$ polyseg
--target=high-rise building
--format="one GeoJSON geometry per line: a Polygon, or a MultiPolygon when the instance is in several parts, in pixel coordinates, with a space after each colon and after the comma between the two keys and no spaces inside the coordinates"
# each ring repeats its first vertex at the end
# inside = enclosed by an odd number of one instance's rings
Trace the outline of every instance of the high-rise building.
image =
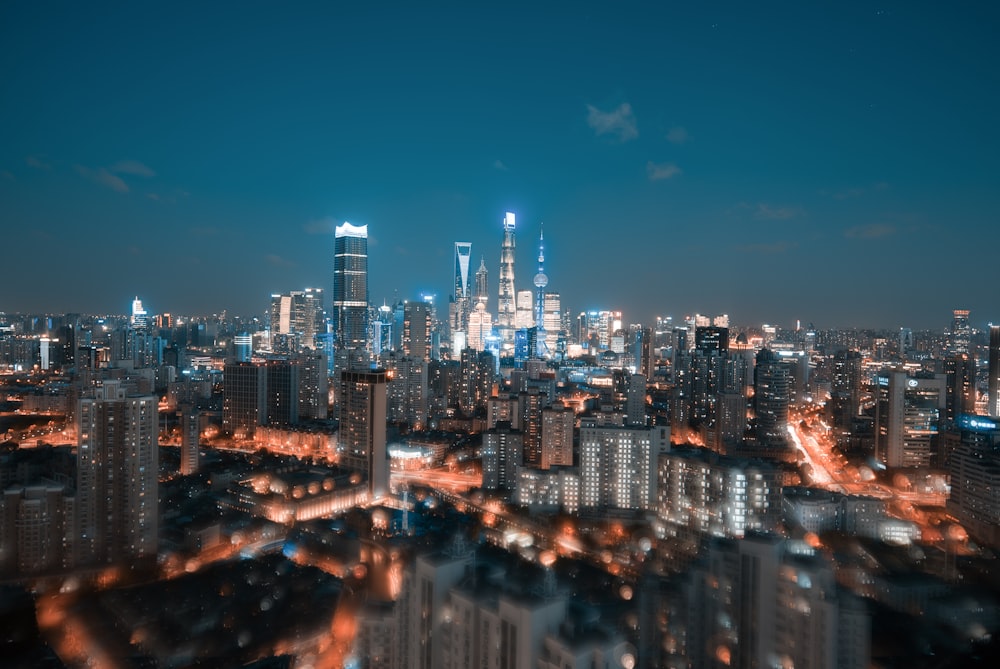
{"type": "Polygon", "coordinates": [[[533,294],[531,290],[522,290],[517,292],[514,326],[516,330],[527,329],[534,326],[533,294]]]}
{"type": "Polygon", "coordinates": [[[501,250],[499,277],[499,297],[497,315],[497,326],[502,348],[506,351],[512,350],[514,337],[516,309],[514,263],[515,265],[515,215],[510,212],[506,212],[503,222],[503,238],[501,250]]]}
{"type": "Polygon", "coordinates": [[[484,433],[481,450],[482,466],[482,488],[489,490],[503,489],[512,490],[516,486],[518,468],[524,464],[524,436],[522,432],[513,428],[509,421],[500,421],[484,433]]]}
{"type": "Polygon", "coordinates": [[[315,349],[315,335],[322,333],[324,328],[323,294],[321,289],[307,288],[301,291],[292,291],[282,294],[272,294],[271,299],[270,322],[271,344],[272,350],[285,353],[293,353],[302,348],[315,349]]]}
{"type": "Polygon", "coordinates": [[[542,410],[541,435],[541,460],[540,467],[545,470],[554,467],[573,465],[573,441],[575,421],[575,415],[572,410],[555,406],[551,406],[542,410]]]}
{"type": "Polygon", "coordinates": [[[402,349],[406,355],[427,360],[431,359],[431,348],[433,339],[432,328],[432,313],[430,304],[423,301],[409,301],[405,303],[404,310],[402,349]]]}
{"type": "Polygon", "coordinates": [[[266,389],[267,379],[265,366],[248,362],[225,365],[223,373],[223,432],[239,439],[252,439],[258,425],[264,424],[267,412],[267,402],[266,389]]]}
{"type": "Polygon", "coordinates": [[[544,311],[543,317],[544,333],[544,340],[546,348],[546,355],[550,357],[565,353],[565,333],[562,325],[561,296],[559,292],[544,292],[544,311]],[[560,349],[560,340],[562,344],[560,349]]]}
{"type": "Polygon", "coordinates": [[[765,348],[758,352],[754,374],[754,409],[757,446],[765,451],[786,450],[788,443],[787,429],[790,399],[790,388],[789,369],[774,351],[765,348]]]}
{"type": "Polygon", "coordinates": [[[389,472],[386,437],[387,395],[387,374],[384,370],[362,371],[341,371],[341,382],[339,402],[340,412],[339,445],[341,466],[362,472],[367,475],[370,495],[374,500],[382,497],[388,492],[389,472]]]}
{"type": "Polygon", "coordinates": [[[146,329],[148,325],[147,312],[144,308],[141,300],[137,295],[133,301],[130,320],[130,326],[134,329],[146,329]]]}
{"type": "Polygon", "coordinates": [[[662,454],[669,451],[670,429],[664,426],[650,427],[623,427],[587,425],[580,428],[580,508],[600,508],[630,510],[652,510],[656,504],[657,459],[662,454]]]}
{"type": "Polygon", "coordinates": [[[988,415],[994,418],[1000,418],[1000,325],[991,325],[989,339],[988,376],[988,415]]]}
{"type": "Polygon", "coordinates": [[[199,448],[200,444],[199,413],[193,402],[185,401],[178,404],[178,414],[180,418],[181,443],[180,454],[180,474],[188,475],[197,473],[199,468],[200,452],[199,448]]]}
{"type": "Polygon", "coordinates": [[[474,302],[486,305],[488,302],[488,271],[485,262],[485,258],[481,256],[481,264],[475,274],[474,302]]]}
{"type": "Polygon", "coordinates": [[[951,352],[955,354],[970,353],[969,347],[971,340],[972,332],[969,320],[970,310],[957,309],[953,311],[953,317],[950,346],[951,352]]]}
{"type": "Polygon", "coordinates": [[[151,395],[131,396],[119,382],[109,380],[94,389],[92,395],[81,399],[78,406],[77,473],[78,547],[79,563],[112,563],[156,554],[158,534],[158,487],[157,398],[151,395]]]}
{"type": "Polygon", "coordinates": [[[462,331],[466,329],[468,319],[473,303],[471,292],[470,276],[471,242],[455,242],[454,293],[455,310],[451,320],[450,326],[453,331],[462,331]]]}
{"type": "Polygon", "coordinates": [[[367,340],[368,298],[367,225],[355,226],[346,222],[335,229],[335,247],[333,288],[331,322],[338,348],[364,348],[367,340]]]}
{"type": "Polygon", "coordinates": [[[947,396],[947,377],[941,373],[929,378],[917,378],[909,376],[904,371],[886,370],[877,376],[875,418],[876,457],[889,467],[926,467],[931,465],[941,418],[945,415],[947,396]]]}

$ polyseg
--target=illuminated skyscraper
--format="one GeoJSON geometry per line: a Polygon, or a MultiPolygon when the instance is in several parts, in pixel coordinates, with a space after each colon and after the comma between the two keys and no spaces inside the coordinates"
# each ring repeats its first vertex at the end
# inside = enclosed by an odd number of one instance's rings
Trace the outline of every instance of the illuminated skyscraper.
{"type": "Polygon", "coordinates": [[[471,293],[470,274],[471,242],[455,242],[454,295],[455,310],[450,324],[452,331],[462,331],[466,329],[469,314],[473,305],[471,293]]]}
{"type": "Polygon", "coordinates": [[[503,240],[501,250],[499,277],[499,297],[497,317],[497,328],[502,347],[509,351],[513,346],[516,308],[515,299],[514,265],[515,259],[515,215],[510,212],[506,212],[503,223],[503,240]]]}
{"type": "Polygon", "coordinates": [[[954,354],[969,353],[969,347],[971,339],[971,327],[969,321],[969,310],[957,309],[953,311],[953,322],[951,330],[951,349],[954,354]]]}
{"type": "Polygon", "coordinates": [[[148,326],[147,312],[143,307],[141,299],[140,300],[137,295],[132,304],[132,309],[131,313],[130,324],[133,329],[144,329],[148,326]]]}
{"type": "Polygon", "coordinates": [[[994,418],[1000,418],[1000,325],[990,325],[988,372],[988,415],[994,418]]]}
{"type": "Polygon", "coordinates": [[[346,222],[342,225],[336,226],[332,310],[332,325],[338,348],[364,348],[366,344],[368,312],[367,259],[367,225],[355,226],[346,222]]]}
{"type": "Polygon", "coordinates": [[[474,298],[476,303],[481,303],[487,306],[488,300],[488,271],[485,264],[485,258],[481,256],[481,264],[475,275],[475,291],[474,298]]]}

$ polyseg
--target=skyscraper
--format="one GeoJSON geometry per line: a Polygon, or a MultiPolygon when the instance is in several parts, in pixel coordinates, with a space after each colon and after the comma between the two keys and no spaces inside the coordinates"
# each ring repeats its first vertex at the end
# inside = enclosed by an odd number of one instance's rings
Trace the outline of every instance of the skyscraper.
{"type": "Polygon", "coordinates": [[[994,418],[1000,418],[1000,325],[990,325],[988,380],[988,415],[994,418]]]}
{"type": "Polygon", "coordinates": [[[965,309],[957,309],[953,311],[953,321],[951,331],[951,351],[956,354],[969,353],[969,348],[972,332],[969,320],[970,311],[965,309]]]}
{"type": "Polygon", "coordinates": [[[366,344],[368,312],[367,259],[367,225],[355,226],[346,222],[342,225],[336,226],[332,310],[332,324],[337,346],[341,348],[363,348],[366,344]]]}
{"type": "Polygon", "coordinates": [[[81,399],[78,408],[77,476],[78,516],[78,555],[80,563],[112,563],[132,558],[155,555],[157,550],[158,500],[157,398],[151,395],[129,396],[118,381],[106,381],[94,389],[92,395],[81,399]]]}
{"type": "Polygon", "coordinates": [[[516,307],[515,300],[514,264],[515,260],[515,215],[510,212],[506,212],[503,223],[503,238],[501,250],[499,277],[499,296],[497,322],[497,327],[502,347],[509,351],[513,346],[516,307]]]}
{"type": "Polygon", "coordinates": [[[455,242],[454,295],[455,311],[450,324],[452,331],[464,331],[467,326],[468,317],[472,306],[470,276],[471,242],[455,242]]]}
{"type": "Polygon", "coordinates": [[[535,311],[536,311],[535,324],[538,329],[538,339],[539,349],[537,353],[540,356],[546,353],[547,345],[545,332],[546,328],[545,317],[545,300],[546,296],[545,289],[548,284],[548,278],[544,271],[544,238],[543,231],[540,227],[538,263],[538,272],[535,276],[533,282],[536,288],[535,311]]]}
{"type": "Polygon", "coordinates": [[[756,424],[756,440],[760,448],[768,451],[786,449],[788,444],[787,428],[790,399],[790,383],[788,367],[781,362],[777,354],[771,350],[764,348],[757,354],[754,376],[754,409],[756,424]]]}
{"type": "Polygon", "coordinates": [[[374,500],[383,496],[388,492],[389,470],[386,441],[387,396],[387,373],[383,370],[363,372],[345,370],[341,374],[339,448],[342,452],[340,463],[343,467],[360,471],[367,475],[370,494],[374,500]]]}

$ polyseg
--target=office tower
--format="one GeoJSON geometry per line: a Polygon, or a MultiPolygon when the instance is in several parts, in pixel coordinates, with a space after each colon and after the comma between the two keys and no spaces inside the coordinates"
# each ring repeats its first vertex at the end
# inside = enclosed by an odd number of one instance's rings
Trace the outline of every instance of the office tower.
{"type": "Polygon", "coordinates": [[[854,420],[860,415],[862,392],[862,357],[858,351],[842,350],[834,354],[831,378],[831,397],[828,407],[833,428],[842,434],[847,434],[852,430],[854,420]]]}
{"type": "Polygon", "coordinates": [[[404,307],[402,350],[406,356],[417,357],[428,361],[431,357],[432,333],[432,320],[431,305],[423,301],[407,301],[404,307]]]}
{"type": "Polygon", "coordinates": [[[492,315],[486,311],[484,302],[478,302],[469,317],[469,324],[466,344],[468,348],[478,351],[484,351],[487,347],[487,340],[492,333],[493,327],[492,315]]]}
{"type": "Polygon", "coordinates": [[[234,336],[234,346],[235,360],[238,362],[250,362],[253,350],[253,337],[248,333],[244,332],[234,336]]]}
{"type": "Polygon", "coordinates": [[[975,402],[976,398],[975,381],[975,364],[968,353],[957,353],[943,360],[944,373],[947,378],[947,403],[946,419],[952,422],[956,422],[962,414],[975,414],[975,402]]]}
{"type": "Polygon", "coordinates": [[[972,333],[971,327],[969,321],[969,310],[957,309],[953,311],[953,319],[951,331],[950,349],[953,354],[970,353],[970,344],[972,333]]]}
{"type": "Polygon", "coordinates": [[[948,462],[951,485],[947,508],[978,542],[985,543],[995,549],[1000,549],[1000,459],[1000,432],[996,421],[978,418],[963,425],[961,445],[951,453],[948,462]]]}
{"type": "Polygon", "coordinates": [[[628,385],[626,389],[626,424],[632,426],[640,425],[643,426],[646,424],[646,390],[647,380],[645,376],[641,374],[633,374],[628,377],[628,385]]]}
{"type": "Polygon", "coordinates": [[[650,510],[656,506],[657,458],[669,450],[670,432],[668,427],[632,427],[598,426],[592,424],[580,427],[580,508],[593,508],[631,510],[650,510]]]}
{"type": "Polygon", "coordinates": [[[132,558],[155,556],[157,548],[158,512],[158,485],[157,398],[151,395],[129,396],[119,382],[107,380],[95,388],[90,396],[81,398],[78,407],[77,469],[78,551],[80,563],[112,563],[132,558]]]}
{"type": "Polygon", "coordinates": [[[368,298],[367,225],[355,226],[347,222],[335,228],[335,251],[331,322],[338,348],[364,348],[366,344],[368,311],[368,298]]]}
{"type": "Polygon", "coordinates": [[[371,346],[372,355],[377,357],[393,349],[393,309],[384,303],[377,311],[375,319],[372,323],[371,346]]]}
{"type": "Polygon", "coordinates": [[[141,299],[136,296],[132,303],[130,322],[130,326],[135,329],[139,329],[143,330],[147,329],[148,325],[147,311],[143,307],[141,299]]]}
{"type": "Polygon", "coordinates": [[[754,408],[756,433],[756,440],[758,447],[766,451],[784,451],[788,446],[788,436],[787,432],[790,397],[790,384],[788,367],[782,363],[779,357],[774,351],[764,348],[757,354],[754,375],[754,408]]]}
{"type": "Polygon", "coordinates": [[[366,473],[372,499],[379,499],[388,492],[389,470],[386,440],[387,394],[387,374],[384,370],[362,371],[341,371],[339,441],[338,448],[341,453],[340,463],[342,467],[366,473]]]}
{"type": "Polygon", "coordinates": [[[297,361],[279,360],[270,360],[264,366],[266,370],[265,381],[265,414],[259,422],[260,425],[284,426],[296,425],[299,420],[300,382],[300,367],[297,361]]]}
{"type": "Polygon", "coordinates": [[[926,467],[931,465],[935,452],[939,422],[946,412],[947,389],[947,378],[943,373],[929,377],[910,377],[904,371],[884,370],[876,379],[875,433],[876,458],[889,467],[926,467]]]}
{"type": "Polygon", "coordinates": [[[724,327],[710,326],[704,326],[695,328],[695,350],[703,352],[707,354],[714,353],[721,355],[729,351],[729,336],[728,329],[724,327]]]}
{"type": "Polygon", "coordinates": [[[292,353],[302,348],[315,349],[315,336],[323,332],[324,326],[323,294],[321,289],[307,288],[301,291],[292,291],[282,294],[271,295],[270,327],[272,350],[277,352],[292,353]]]}
{"type": "Polygon", "coordinates": [[[475,287],[473,296],[474,302],[486,305],[488,302],[488,271],[485,262],[485,257],[481,256],[481,264],[475,274],[475,287]]]}
{"type": "MultiPolygon", "coordinates": [[[[557,356],[560,352],[560,339],[563,335],[560,292],[544,292],[543,304],[544,308],[543,317],[545,352],[548,357],[557,356]]],[[[562,348],[565,353],[565,341],[563,336],[562,348]]]]}
{"type": "Polygon", "coordinates": [[[518,468],[524,464],[524,434],[513,427],[509,421],[500,421],[483,433],[481,452],[482,464],[482,488],[489,490],[505,489],[513,490],[516,484],[518,468]]]}
{"type": "Polygon", "coordinates": [[[200,444],[200,414],[193,402],[185,401],[178,404],[177,411],[180,418],[180,463],[179,474],[186,475],[197,473],[199,468],[200,452],[199,448],[200,444]]]}
{"type": "Polygon", "coordinates": [[[914,349],[914,336],[911,328],[901,327],[899,333],[898,350],[899,348],[899,357],[905,359],[910,352],[914,349]]]}
{"type": "Polygon", "coordinates": [[[529,290],[522,290],[517,292],[515,315],[514,326],[516,330],[528,329],[534,326],[533,292],[529,290]]]}
{"type": "Polygon", "coordinates": [[[503,222],[503,238],[501,250],[499,277],[499,292],[497,318],[497,327],[502,349],[509,352],[513,346],[516,310],[515,297],[515,277],[514,273],[515,253],[515,215],[510,212],[506,212],[503,222]]]}
{"type": "Polygon", "coordinates": [[[573,441],[575,421],[575,415],[572,410],[555,406],[551,406],[543,409],[541,413],[541,459],[540,468],[547,469],[553,467],[573,465],[573,441]]]}
{"type": "Polygon", "coordinates": [[[1000,325],[990,325],[989,337],[988,374],[988,416],[995,418],[1000,418],[1000,325]]]}
{"type": "Polygon", "coordinates": [[[266,378],[266,367],[252,363],[225,364],[223,375],[223,431],[237,439],[253,439],[257,425],[263,424],[267,413],[266,378]]]}
{"type": "Polygon", "coordinates": [[[471,242],[455,242],[454,293],[455,310],[450,325],[452,331],[462,331],[466,329],[469,315],[473,305],[473,301],[471,293],[470,274],[471,242]]]}

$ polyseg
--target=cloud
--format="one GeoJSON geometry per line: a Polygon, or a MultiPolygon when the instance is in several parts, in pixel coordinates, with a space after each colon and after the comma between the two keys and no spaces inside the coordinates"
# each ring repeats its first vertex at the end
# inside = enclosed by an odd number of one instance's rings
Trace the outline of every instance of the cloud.
{"type": "Polygon", "coordinates": [[[42,169],[47,170],[51,169],[51,164],[44,161],[41,157],[34,155],[30,155],[25,158],[26,164],[31,167],[38,169],[42,169]]]}
{"type": "Polygon", "coordinates": [[[117,162],[109,168],[112,173],[125,174],[149,178],[157,175],[153,170],[141,162],[132,160],[123,160],[117,162]]]}
{"type": "Polygon", "coordinates": [[[748,210],[752,211],[754,218],[760,220],[787,220],[798,216],[804,214],[804,210],[800,207],[787,205],[774,205],[762,202],[756,203],[741,202],[736,205],[736,209],[748,210]]]}
{"type": "Polygon", "coordinates": [[[1,172],[0,170],[0,176],[7,180],[15,180],[15,179],[14,175],[10,172],[6,170],[2,170],[1,172]]]}
{"type": "Polygon", "coordinates": [[[892,225],[883,223],[874,223],[874,224],[855,226],[848,229],[844,233],[845,237],[852,239],[875,239],[892,235],[896,232],[896,228],[892,225]]]}
{"type": "Polygon", "coordinates": [[[312,219],[308,221],[303,225],[303,229],[306,234],[315,235],[328,235],[333,234],[335,226],[334,218],[330,217],[326,217],[319,219],[312,219]]]}
{"type": "Polygon", "coordinates": [[[295,265],[293,262],[275,254],[266,254],[264,257],[267,263],[274,267],[285,268],[294,267],[295,265]]]}
{"type": "Polygon", "coordinates": [[[498,170],[504,171],[508,171],[509,168],[498,158],[493,164],[494,168],[498,170]]]}
{"type": "Polygon", "coordinates": [[[737,250],[745,253],[760,254],[778,254],[793,249],[798,245],[794,242],[777,241],[773,242],[769,242],[755,243],[746,245],[738,246],[737,250]]]}
{"type": "Polygon", "coordinates": [[[161,199],[159,194],[151,192],[147,193],[146,197],[154,201],[158,201],[161,199]]]}
{"type": "Polygon", "coordinates": [[[121,193],[126,193],[130,190],[127,184],[118,176],[110,172],[105,168],[92,169],[81,165],[76,165],[75,168],[80,175],[96,183],[121,193]]]}
{"type": "Polygon", "coordinates": [[[191,228],[190,231],[193,236],[200,237],[212,237],[217,236],[220,232],[218,228],[210,226],[197,226],[191,228]]]}
{"type": "Polygon", "coordinates": [[[676,144],[683,144],[689,140],[690,136],[687,130],[683,127],[678,126],[670,129],[665,138],[670,142],[676,144]]]}
{"type": "Polygon", "coordinates": [[[588,112],[587,123],[595,132],[597,136],[608,134],[614,136],[622,143],[638,137],[637,125],[630,104],[624,102],[611,112],[604,112],[591,105],[587,105],[588,112]]]}
{"type": "Polygon", "coordinates": [[[647,173],[649,180],[653,181],[669,179],[683,172],[678,166],[672,163],[662,163],[658,164],[650,161],[647,164],[647,173]]]}

